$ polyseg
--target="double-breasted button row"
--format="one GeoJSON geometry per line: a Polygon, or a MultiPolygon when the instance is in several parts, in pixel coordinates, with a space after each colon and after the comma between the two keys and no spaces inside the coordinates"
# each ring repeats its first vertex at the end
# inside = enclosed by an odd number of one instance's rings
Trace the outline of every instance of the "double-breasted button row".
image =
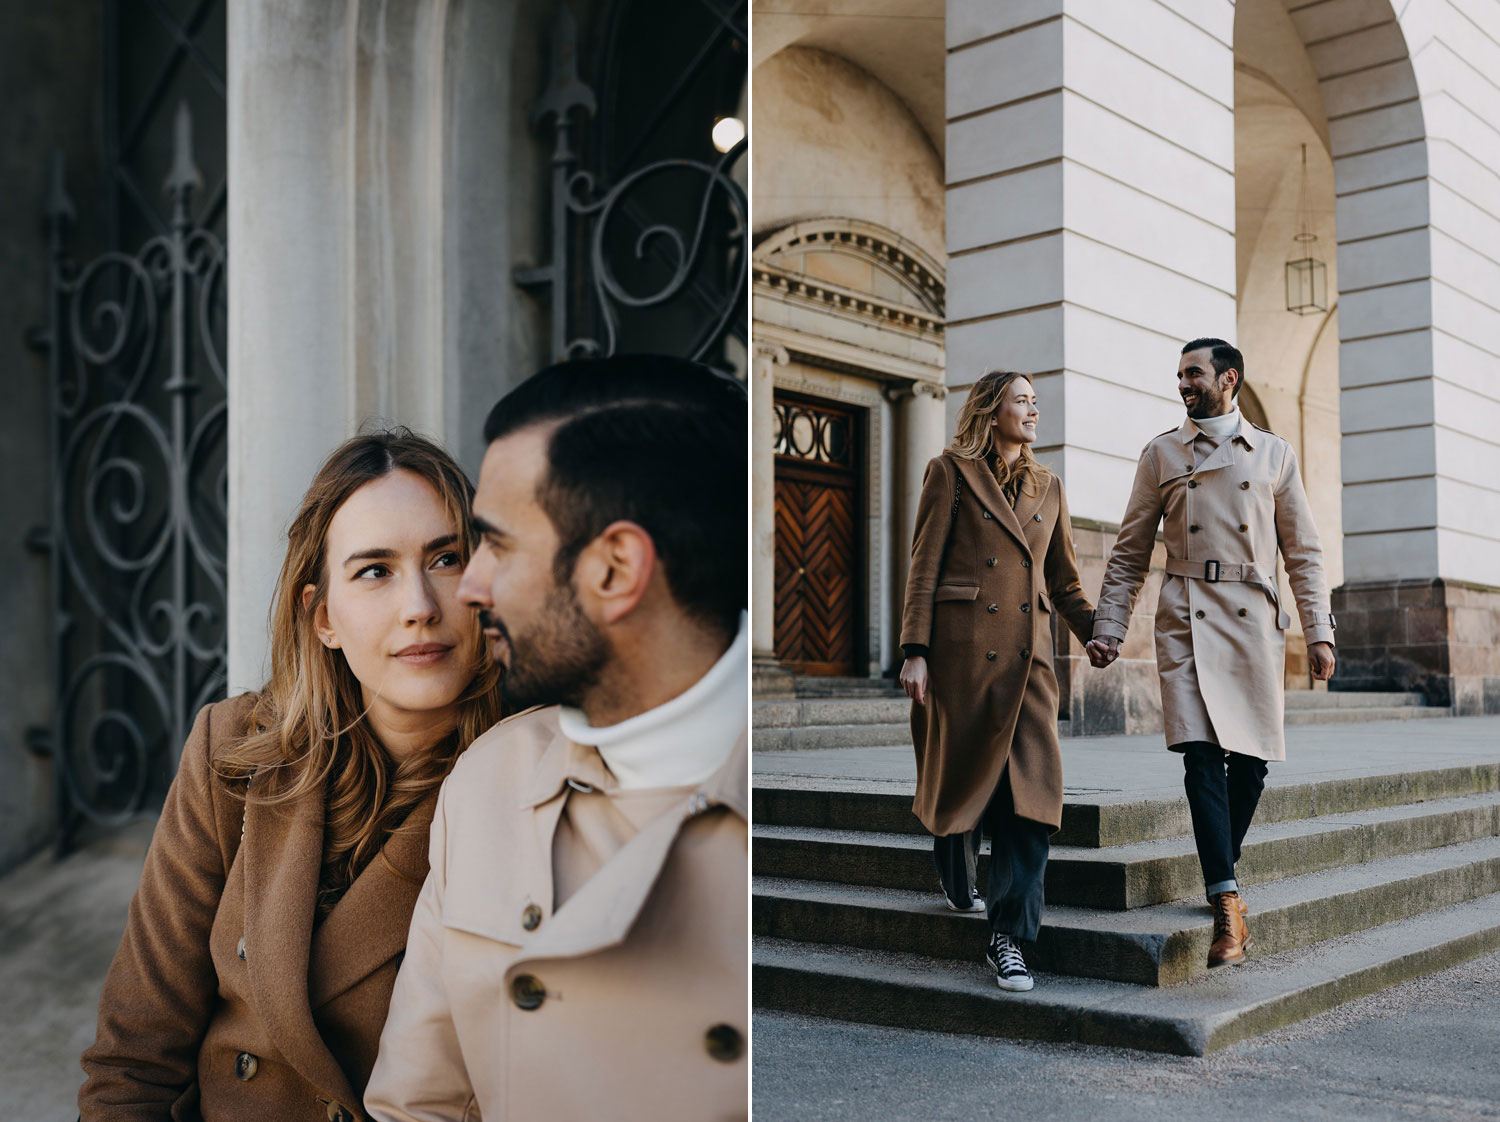
{"type": "Polygon", "coordinates": [[[1240,490],[1248,490],[1250,487],[1250,483],[1247,481],[1243,481],[1239,484],[1240,490]]]}
{"type": "Polygon", "coordinates": [[[990,557],[986,559],[986,563],[987,567],[995,567],[997,563],[997,557],[990,557]]]}
{"type": "Polygon", "coordinates": [[[1031,611],[1031,607],[1029,603],[1022,603],[1019,607],[1021,612],[1025,613],[1029,613],[1031,611]]]}
{"type": "Polygon", "coordinates": [[[991,650],[987,651],[985,656],[987,660],[994,661],[997,657],[997,651],[991,650]]]}
{"type": "Polygon", "coordinates": [[[992,514],[988,511],[983,511],[982,514],[983,519],[988,520],[992,519],[992,514]]]}
{"type": "Polygon", "coordinates": [[[734,1062],[743,1054],[744,1048],[743,1034],[734,1026],[724,1023],[711,1026],[706,1032],[704,1042],[707,1053],[715,1060],[726,1063],[734,1062]]]}
{"type": "Polygon", "coordinates": [[[546,990],[540,979],[530,974],[522,974],[515,977],[511,984],[511,994],[513,1002],[522,1010],[532,1011],[541,1007],[545,1000],[546,990]]]}
{"type": "Polygon", "coordinates": [[[998,612],[998,605],[994,603],[990,603],[986,608],[987,612],[993,614],[998,612]]]}
{"type": "Polygon", "coordinates": [[[1201,619],[1205,618],[1205,612],[1202,610],[1198,610],[1194,613],[1196,619],[1201,619]]]}
{"type": "Polygon", "coordinates": [[[527,931],[533,931],[541,924],[543,916],[540,907],[533,902],[525,906],[522,912],[521,920],[523,928],[527,931]]]}
{"type": "Polygon", "coordinates": [[[254,1077],[258,1070],[258,1058],[251,1053],[242,1051],[237,1055],[235,1065],[235,1075],[242,1081],[248,1081],[254,1077]]]}
{"type": "Polygon", "coordinates": [[[1021,566],[1025,569],[1029,569],[1032,564],[1030,558],[1023,558],[1021,562],[1021,566]]]}
{"type": "Polygon", "coordinates": [[[1197,480],[1190,480],[1187,485],[1189,489],[1195,489],[1198,485],[1197,480]]]}

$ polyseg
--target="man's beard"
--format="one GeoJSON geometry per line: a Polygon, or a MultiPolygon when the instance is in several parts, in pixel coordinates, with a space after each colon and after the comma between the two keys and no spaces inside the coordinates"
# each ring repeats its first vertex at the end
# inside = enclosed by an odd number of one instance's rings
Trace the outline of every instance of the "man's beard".
{"type": "Polygon", "coordinates": [[[598,683],[600,673],[608,660],[609,648],[604,637],[582,611],[570,584],[558,584],[549,592],[536,623],[525,633],[516,635],[499,625],[510,647],[510,664],[501,678],[501,695],[513,710],[552,704],[580,707],[586,692],[598,683]]]}
{"type": "Polygon", "coordinates": [[[1187,415],[1193,419],[1201,419],[1221,415],[1224,391],[1216,384],[1208,389],[1196,391],[1198,395],[1195,402],[1187,407],[1187,415]]]}

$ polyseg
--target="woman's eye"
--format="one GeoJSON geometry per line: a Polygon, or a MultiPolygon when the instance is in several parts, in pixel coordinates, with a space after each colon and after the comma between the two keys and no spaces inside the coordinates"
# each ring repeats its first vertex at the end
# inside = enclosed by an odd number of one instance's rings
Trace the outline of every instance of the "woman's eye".
{"type": "Polygon", "coordinates": [[[448,551],[439,555],[433,563],[433,567],[440,568],[444,568],[457,566],[461,564],[461,560],[458,554],[452,551],[448,551]]]}
{"type": "Polygon", "coordinates": [[[355,573],[354,579],[358,580],[363,579],[378,579],[389,575],[389,570],[384,564],[373,564],[363,568],[355,573]]]}

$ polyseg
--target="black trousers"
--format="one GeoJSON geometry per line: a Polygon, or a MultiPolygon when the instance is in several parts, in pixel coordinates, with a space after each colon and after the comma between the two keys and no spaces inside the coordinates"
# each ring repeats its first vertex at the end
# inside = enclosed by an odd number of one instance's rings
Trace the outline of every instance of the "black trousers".
{"type": "Polygon", "coordinates": [[[992,932],[1010,935],[1017,940],[1034,941],[1038,933],[1044,900],[1044,875],[1049,848],[1050,826],[1016,816],[1007,768],[977,827],[965,833],[934,837],[934,859],[943,891],[952,901],[966,906],[977,880],[976,869],[982,835],[987,833],[992,840],[985,894],[987,914],[992,932]]]}
{"type": "Polygon", "coordinates": [[[1184,784],[1190,809],[1195,841],[1206,890],[1210,894],[1238,889],[1234,867],[1240,856],[1242,842],[1252,820],[1264,787],[1268,763],[1257,758],[1235,753],[1227,753],[1219,745],[1206,742],[1188,742],[1173,746],[1173,750],[1182,752],[1185,766],[1184,784]]]}

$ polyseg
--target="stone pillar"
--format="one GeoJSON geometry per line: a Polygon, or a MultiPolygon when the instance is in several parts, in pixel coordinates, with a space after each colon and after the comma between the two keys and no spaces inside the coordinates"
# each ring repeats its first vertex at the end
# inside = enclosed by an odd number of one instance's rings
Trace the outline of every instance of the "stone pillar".
{"type": "Polygon", "coordinates": [[[775,483],[774,478],[774,367],[789,363],[788,352],[778,344],[756,344],[750,380],[751,454],[751,623],[752,659],[755,670],[757,695],[763,696],[785,686],[776,663],[774,648],[775,483]]]}
{"type": "Polygon", "coordinates": [[[520,294],[509,280],[518,255],[534,263],[538,202],[530,185],[540,157],[507,83],[492,64],[499,46],[514,46],[517,81],[541,91],[539,5],[512,0],[480,5],[441,0],[419,5],[383,0],[328,4],[313,0],[244,0],[228,6],[229,254],[229,690],[256,688],[265,680],[266,616],[285,547],[285,530],[316,468],[335,445],[369,422],[402,424],[447,444],[471,473],[477,471],[483,416],[499,395],[542,364],[537,303],[520,294]]]}
{"type": "MultiPolygon", "coordinates": [[[[1032,374],[1041,409],[1037,457],[1063,477],[1073,518],[1118,526],[1140,451],[1150,437],[1181,422],[1174,377],[1182,341],[1197,335],[1234,336],[1236,314],[1232,5],[1122,5],[1103,0],[1033,0],[1003,5],[984,0],[947,0],[947,372],[950,414],[958,410],[968,387],[988,368],[1018,369],[1032,374]]],[[[1073,687],[1074,724],[1095,731],[1124,731],[1132,713],[1151,712],[1158,689],[1148,643],[1138,641],[1151,619],[1138,612],[1124,655],[1098,699],[1107,712],[1087,714],[1091,673],[1081,673],[1073,687]]]]}
{"type": "Polygon", "coordinates": [[[900,663],[899,633],[916,511],[926,465],[946,447],[948,431],[945,404],[948,394],[944,386],[918,381],[893,395],[900,403],[895,515],[889,533],[894,609],[893,659],[900,663]]]}

